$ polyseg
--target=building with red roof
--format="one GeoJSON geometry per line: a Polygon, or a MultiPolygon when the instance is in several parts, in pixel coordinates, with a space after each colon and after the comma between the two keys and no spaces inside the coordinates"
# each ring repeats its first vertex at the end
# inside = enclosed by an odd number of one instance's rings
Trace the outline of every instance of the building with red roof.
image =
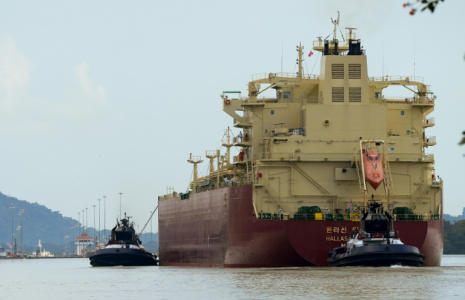
{"type": "Polygon", "coordinates": [[[93,238],[90,236],[85,232],[82,233],[82,234],[75,239],[76,250],[76,254],[79,256],[84,256],[87,252],[87,251],[91,249],[93,244],[93,238]]]}

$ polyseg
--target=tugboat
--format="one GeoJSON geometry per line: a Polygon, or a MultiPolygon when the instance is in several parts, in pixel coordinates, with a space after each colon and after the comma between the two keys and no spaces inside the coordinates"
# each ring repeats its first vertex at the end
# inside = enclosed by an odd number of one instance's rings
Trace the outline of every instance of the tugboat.
{"type": "Polygon", "coordinates": [[[394,232],[393,223],[393,218],[388,212],[383,210],[382,204],[375,201],[371,200],[365,213],[360,221],[360,230],[353,230],[351,237],[346,244],[340,247],[332,249],[329,253],[328,264],[331,266],[388,266],[397,265],[419,267],[424,265],[424,257],[416,247],[403,244],[399,238],[399,231],[394,232]]]}
{"type": "Polygon", "coordinates": [[[102,266],[147,266],[158,265],[158,257],[154,254],[146,251],[134,229],[134,224],[129,222],[129,217],[125,216],[121,221],[121,225],[117,219],[117,225],[111,230],[111,238],[107,245],[102,249],[98,249],[95,254],[89,257],[90,263],[93,267],[102,266]]]}

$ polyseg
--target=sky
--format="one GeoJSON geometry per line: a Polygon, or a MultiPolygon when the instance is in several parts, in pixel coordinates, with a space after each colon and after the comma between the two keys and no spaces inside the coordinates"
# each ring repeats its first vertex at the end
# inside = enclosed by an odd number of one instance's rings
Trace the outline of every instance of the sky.
{"type": "MultiPolygon", "coordinates": [[[[426,150],[435,154],[436,172],[444,181],[444,213],[459,215],[465,205],[462,189],[465,165],[465,148],[458,145],[465,127],[463,112],[465,107],[465,42],[460,31],[465,27],[465,1],[449,0],[439,4],[434,14],[427,11],[410,16],[408,8],[402,8],[405,0],[259,1],[180,0],[172,1],[45,1],[10,1],[3,3],[0,15],[0,191],[6,195],[41,204],[68,217],[78,219],[78,212],[87,211],[87,226],[93,226],[94,204],[97,221],[100,215],[102,229],[105,209],[106,228],[112,228],[120,211],[120,192],[122,213],[127,212],[141,228],[157,205],[157,197],[166,193],[168,186],[181,193],[187,190],[193,167],[187,161],[189,154],[205,156],[205,151],[219,149],[225,129],[234,123],[222,110],[221,92],[225,90],[241,90],[246,97],[248,82],[254,74],[284,71],[295,72],[296,47],[300,42],[308,52],[317,36],[326,37],[333,29],[331,21],[340,12],[340,28],[355,27],[367,55],[369,76],[396,75],[421,76],[438,97],[434,113],[436,126],[427,129],[427,136],[437,136],[437,145],[426,150]]],[[[305,71],[314,74],[319,74],[319,55],[305,59],[305,71]]],[[[198,167],[202,176],[206,173],[208,161],[198,167]]]]}

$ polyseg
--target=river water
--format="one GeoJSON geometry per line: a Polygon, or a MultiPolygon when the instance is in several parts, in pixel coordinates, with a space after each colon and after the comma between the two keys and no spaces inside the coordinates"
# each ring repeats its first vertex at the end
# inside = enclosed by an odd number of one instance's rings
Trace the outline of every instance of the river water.
{"type": "Polygon", "coordinates": [[[420,299],[465,299],[465,255],[444,255],[441,267],[412,268],[408,267],[351,267],[339,268],[317,267],[296,268],[226,269],[171,267],[108,267],[92,268],[86,258],[62,259],[46,259],[0,260],[0,300],[31,299],[37,300],[72,299],[230,299],[420,299]]]}

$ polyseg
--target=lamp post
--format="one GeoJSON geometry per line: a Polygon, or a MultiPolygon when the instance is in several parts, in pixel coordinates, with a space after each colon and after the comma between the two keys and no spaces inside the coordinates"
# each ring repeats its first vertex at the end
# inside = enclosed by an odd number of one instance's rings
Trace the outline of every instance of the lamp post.
{"type": "MultiPolygon", "coordinates": [[[[152,248],[153,248],[152,233],[152,217],[150,219],[151,224],[150,235],[150,240],[151,242],[150,247],[150,251],[153,252],[152,248]]],[[[152,211],[150,212],[151,216],[152,216],[153,212],[152,211]]]]}
{"type": "MultiPolygon", "coordinates": [[[[80,230],[80,226],[79,223],[73,228],[76,228],[78,230],[76,236],[75,240],[74,241],[74,247],[76,250],[76,254],[77,252],[77,246],[76,241],[78,240],[76,240],[79,235],[80,230]]],[[[74,254],[74,250],[73,250],[73,254],[74,254]]]]}
{"type": "Polygon", "coordinates": [[[103,230],[104,244],[105,242],[105,236],[106,220],[106,197],[104,194],[103,199],[104,197],[104,224],[103,228],[104,226],[103,230]]]}
{"type": "Polygon", "coordinates": [[[85,210],[86,208],[86,227],[88,231],[88,209],[86,206],[85,210]]]}
{"type": "Polygon", "coordinates": [[[99,244],[101,240],[101,235],[100,220],[100,199],[98,199],[99,207],[99,219],[98,224],[99,222],[99,227],[98,234],[99,232],[98,240],[99,244]]]}
{"type": "MultiPolygon", "coordinates": [[[[93,234],[94,241],[96,236],[95,231],[95,226],[96,228],[95,223],[95,209],[96,205],[93,205],[94,211],[94,236],[93,234]]],[[[94,250],[95,248],[95,242],[94,244],[94,250]]]]}
{"type": "Polygon", "coordinates": [[[120,197],[120,219],[122,219],[121,204],[121,197],[123,193],[121,192],[119,193],[120,197]]]}
{"type": "Polygon", "coordinates": [[[70,237],[74,236],[73,235],[73,229],[76,227],[74,226],[69,228],[70,232],[70,235],[72,236],[68,236],[68,256],[70,256],[70,237]]]}
{"type": "MultiPolygon", "coordinates": [[[[16,239],[15,241],[15,253],[20,252],[20,248],[18,247],[17,248],[17,244],[19,244],[18,242],[16,239]]],[[[20,236],[21,231],[21,227],[19,224],[16,228],[17,233],[18,231],[18,236],[20,236]]],[[[19,246],[21,245],[18,245],[19,246]]]]}
{"type": "Polygon", "coordinates": [[[80,212],[78,212],[78,234],[77,237],[80,233],[80,212]]]}
{"type": "Polygon", "coordinates": [[[13,256],[13,251],[14,239],[13,218],[14,208],[15,208],[14,206],[10,206],[10,209],[12,209],[12,227],[11,236],[12,240],[11,245],[11,250],[10,255],[13,256]]]}
{"type": "Polygon", "coordinates": [[[19,216],[21,217],[20,224],[20,242],[19,240],[20,248],[19,246],[20,253],[23,249],[23,219],[24,209],[20,209],[19,216]]]}
{"type": "MultiPolygon", "coordinates": [[[[67,236],[64,236],[65,242],[67,241],[68,245],[68,256],[69,254],[69,235],[65,235],[67,236]]],[[[65,243],[63,251],[65,256],[66,254],[66,245],[65,243]]]]}
{"type": "Polygon", "coordinates": [[[80,211],[82,212],[82,217],[83,217],[82,221],[83,227],[83,233],[86,231],[85,220],[84,210],[80,211]]]}

